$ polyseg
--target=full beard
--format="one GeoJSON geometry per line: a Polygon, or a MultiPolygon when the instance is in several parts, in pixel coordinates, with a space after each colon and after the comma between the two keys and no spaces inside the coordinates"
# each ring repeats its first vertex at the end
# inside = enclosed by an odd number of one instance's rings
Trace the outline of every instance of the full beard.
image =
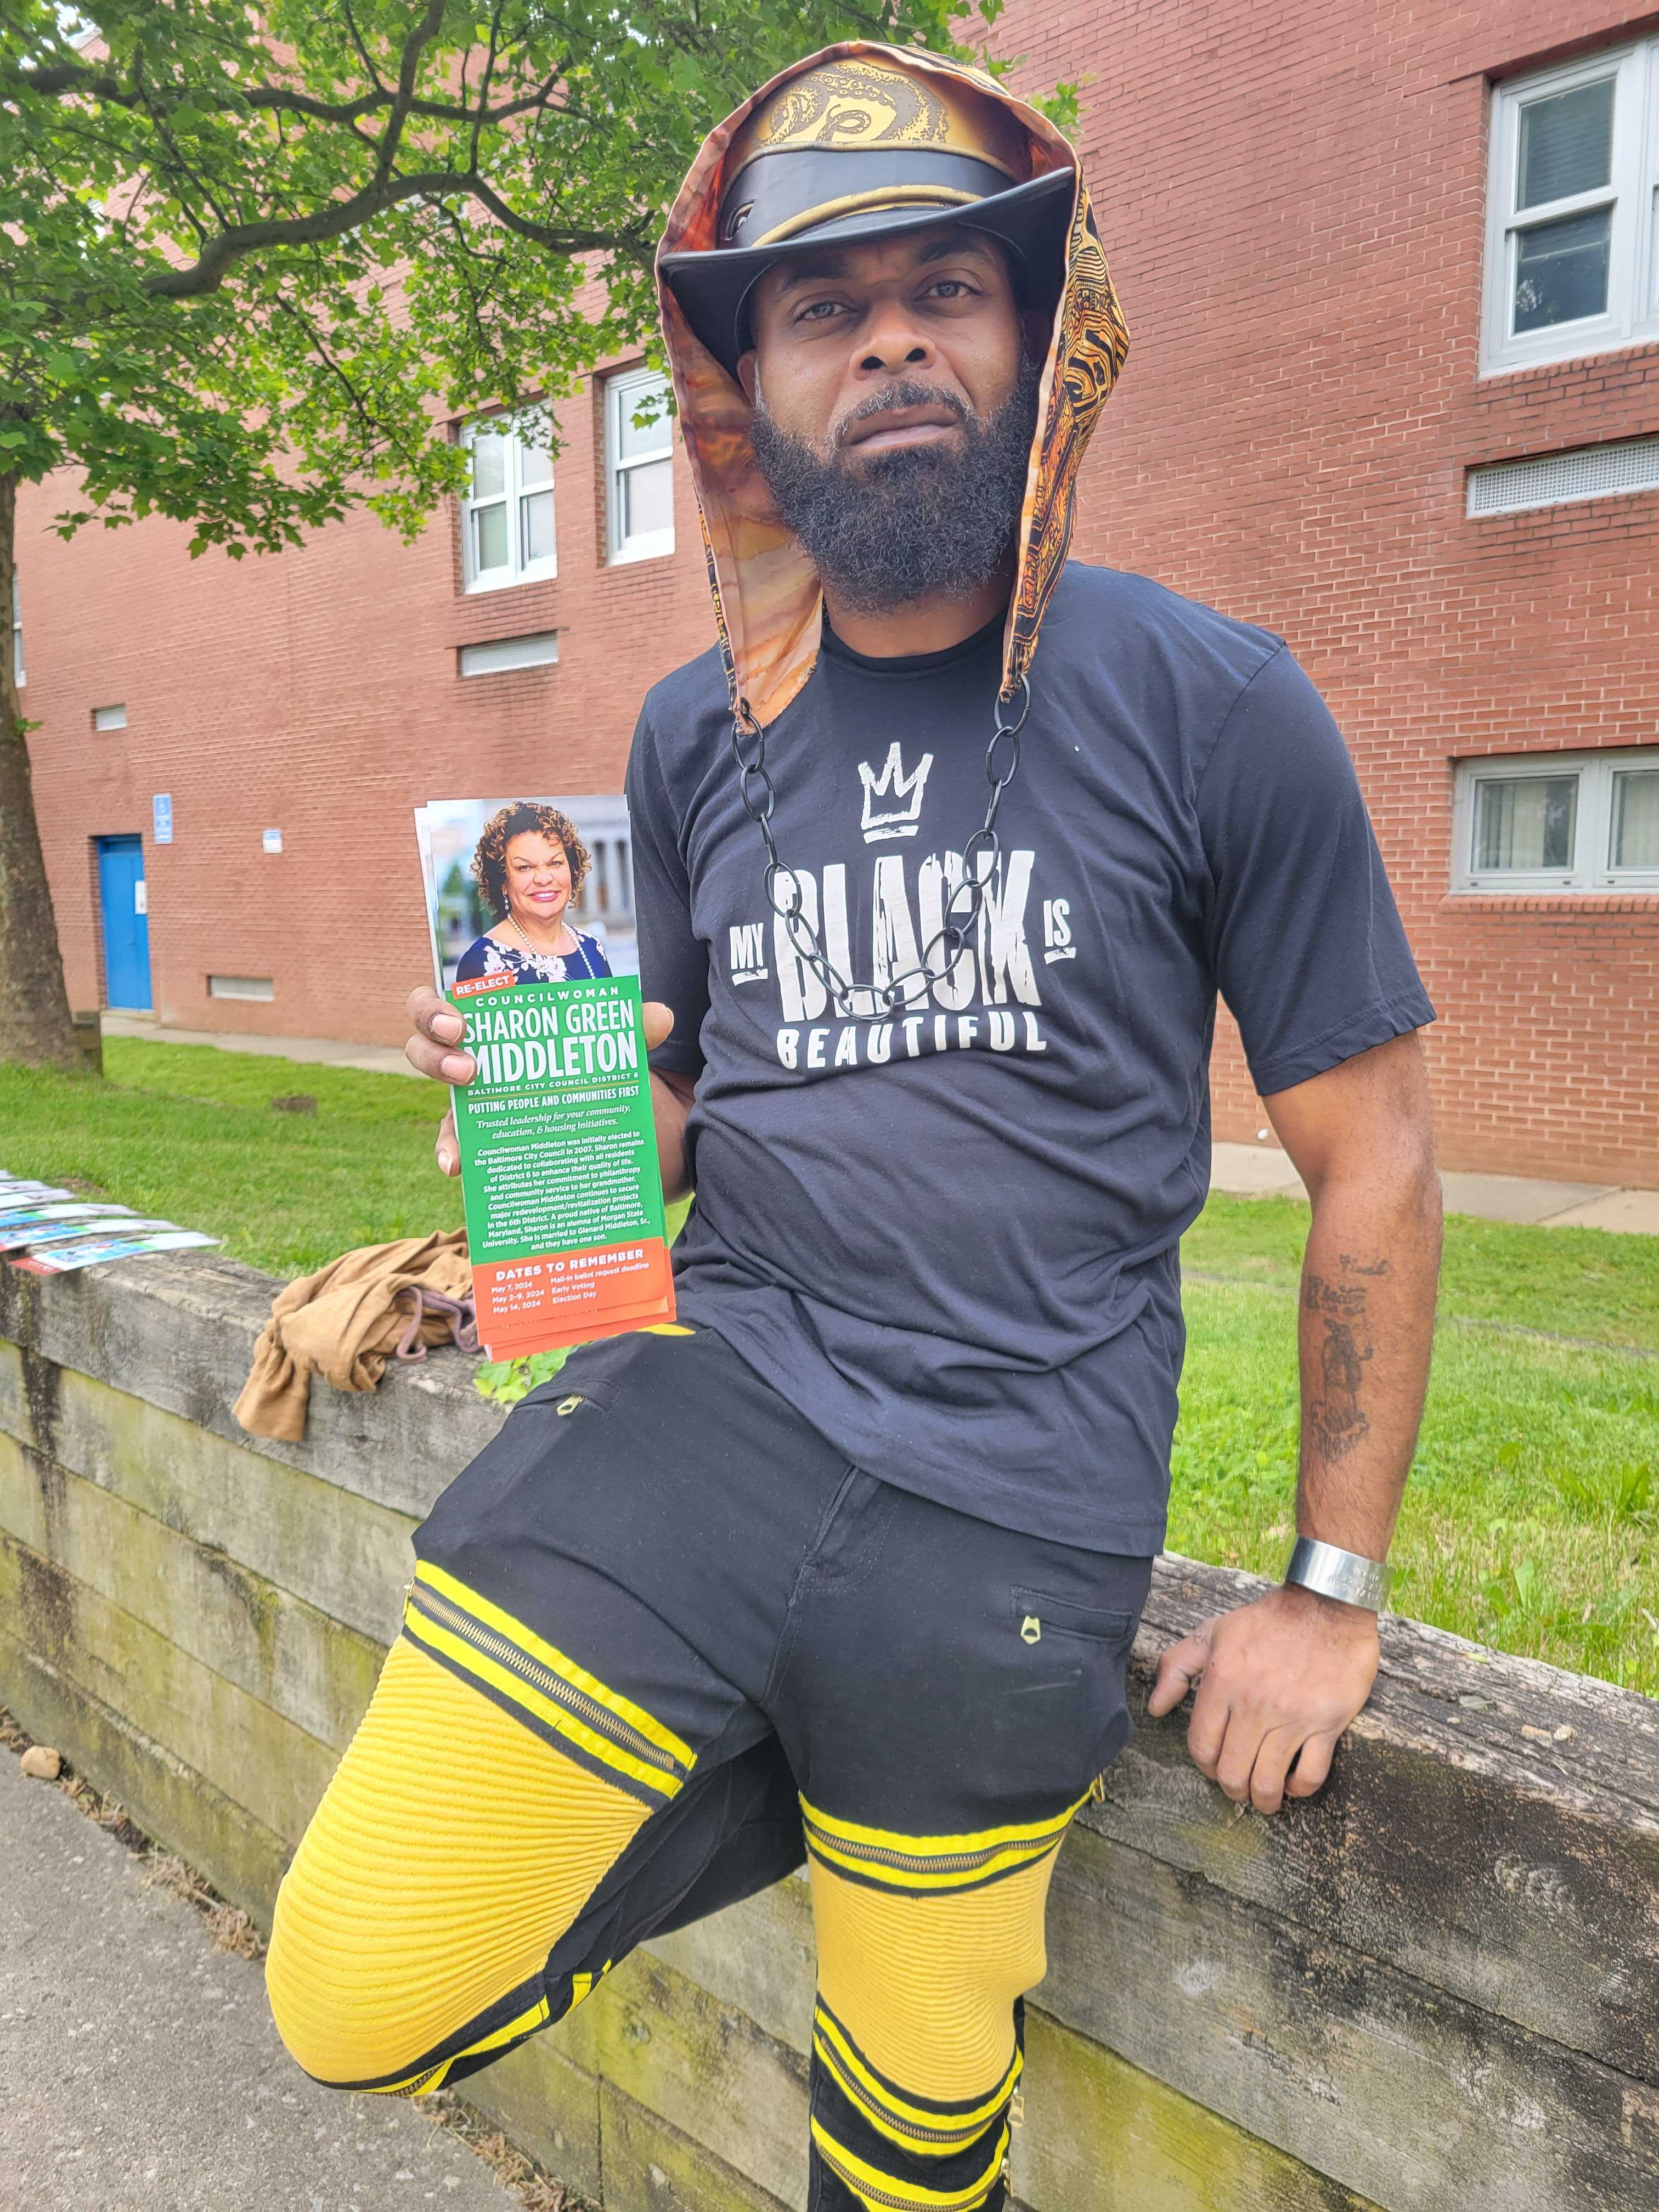
{"type": "Polygon", "coordinates": [[[876,615],[930,599],[969,597],[1002,569],[1015,543],[1036,421],[1040,367],[1027,358],[1010,398],[988,418],[974,414],[955,394],[906,380],[872,395],[837,428],[830,457],[781,428],[757,396],[750,431],[755,456],[782,523],[799,542],[835,598],[854,612],[876,615]],[[963,434],[945,443],[895,448],[858,461],[841,444],[851,422],[880,410],[941,404],[958,417],[963,434]]]}

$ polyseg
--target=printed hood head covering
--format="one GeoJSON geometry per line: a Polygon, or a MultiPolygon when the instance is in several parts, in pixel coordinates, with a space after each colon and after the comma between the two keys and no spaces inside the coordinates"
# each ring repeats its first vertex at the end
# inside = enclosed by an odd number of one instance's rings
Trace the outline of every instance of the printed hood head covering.
{"type": "Polygon", "coordinates": [[[1005,635],[1001,697],[1012,700],[1029,670],[1046,605],[1067,556],[1081,455],[1126,357],[1128,339],[1076,155],[1066,138],[1036,112],[981,73],[917,50],[853,41],[823,49],[781,73],[708,136],[671,210],[656,261],[663,324],[682,429],[697,491],[716,618],[735,714],[766,728],[806,683],[818,653],[823,598],[810,557],[779,522],[749,442],[750,405],[734,374],[749,293],[760,271],[792,246],[963,220],[1002,238],[1036,301],[1055,301],[1019,528],[1017,574],[1005,635]]]}

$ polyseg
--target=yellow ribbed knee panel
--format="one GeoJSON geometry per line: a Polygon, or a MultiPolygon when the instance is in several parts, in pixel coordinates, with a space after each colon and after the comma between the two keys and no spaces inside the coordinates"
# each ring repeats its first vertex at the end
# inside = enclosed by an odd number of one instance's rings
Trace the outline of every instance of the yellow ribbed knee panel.
{"type": "Polygon", "coordinates": [[[374,2080],[415,2065],[438,2045],[536,1972],[606,1871],[649,1814],[646,1805],[580,1767],[403,1638],[392,1647],[370,1707],[313,1819],[280,1890],[266,1975],[273,2014],[288,2049],[308,2074],[337,2083],[374,2080]]]}
{"type": "Polygon", "coordinates": [[[810,1869],[818,1954],[818,1983],[824,2003],[847,2027],[872,2065],[917,2096],[950,2102],[981,2096],[1006,2074],[1014,2054],[1012,2004],[1045,1973],[1044,1914],[1054,1850],[1032,1865],[981,1887],[938,1893],[879,1889],[847,1881],[813,1857],[810,1869]]]}

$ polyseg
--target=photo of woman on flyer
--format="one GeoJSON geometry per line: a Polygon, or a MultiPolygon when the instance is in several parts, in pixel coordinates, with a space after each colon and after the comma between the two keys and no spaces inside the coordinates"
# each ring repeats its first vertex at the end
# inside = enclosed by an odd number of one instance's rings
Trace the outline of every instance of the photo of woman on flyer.
{"type": "Polygon", "coordinates": [[[572,820],[557,808],[541,803],[520,800],[501,808],[486,823],[471,860],[471,871],[495,923],[464,953],[456,972],[457,981],[511,974],[515,982],[544,982],[609,976],[612,971],[599,940],[571,926],[566,911],[580,894],[591,860],[572,820]]]}

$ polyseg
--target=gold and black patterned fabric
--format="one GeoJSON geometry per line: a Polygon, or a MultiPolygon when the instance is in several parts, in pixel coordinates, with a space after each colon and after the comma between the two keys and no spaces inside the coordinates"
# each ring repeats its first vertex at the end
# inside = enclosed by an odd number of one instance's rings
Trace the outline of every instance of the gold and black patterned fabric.
{"type": "Polygon", "coordinates": [[[283,1884],[267,1972],[275,2018],[295,2058],[317,2079],[349,2088],[416,2096],[462,2079],[570,2012],[643,1940],[751,1894],[806,1863],[817,1937],[818,1990],[812,2025],[810,2204],[823,2212],[994,2212],[1005,2203],[1011,2117],[1022,2070],[1021,1998],[1043,1975],[1043,1904],[1071,1816],[1130,1733],[1123,1674],[1151,1562],[1045,1543],[902,1492],[851,1466],[713,1332],[676,1329],[626,1336],[579,1350],[447,1491],[416,1537],[417,1568],[379,1688],[283,1884]]]}
{"type": "Polygon", "coordinates": [[[779,258],[836,242],[959,222],[992,233],[1007,247],[1024,301],[1050,317],[1030,473],[1020,521],[1016,580],[1004,636],[1001,697],[1013,700],[1032,663],[1045,612],[1070,548],[1079,466],[1128,352],[1129,337],[1076,151],[1045,117],[978,70],[915,50],[852,40],[826,48],[784,70],[708,134],[670,212],[656,259],[664,334],[674,379],[679,422],[696,488],[715,622],[732,706],[765,729],[800,692],[817,660],[822,597],[811,560],[774,517],[749,444],[750,406],[736,379],[748,296],[762,271],[779,258]]]}

